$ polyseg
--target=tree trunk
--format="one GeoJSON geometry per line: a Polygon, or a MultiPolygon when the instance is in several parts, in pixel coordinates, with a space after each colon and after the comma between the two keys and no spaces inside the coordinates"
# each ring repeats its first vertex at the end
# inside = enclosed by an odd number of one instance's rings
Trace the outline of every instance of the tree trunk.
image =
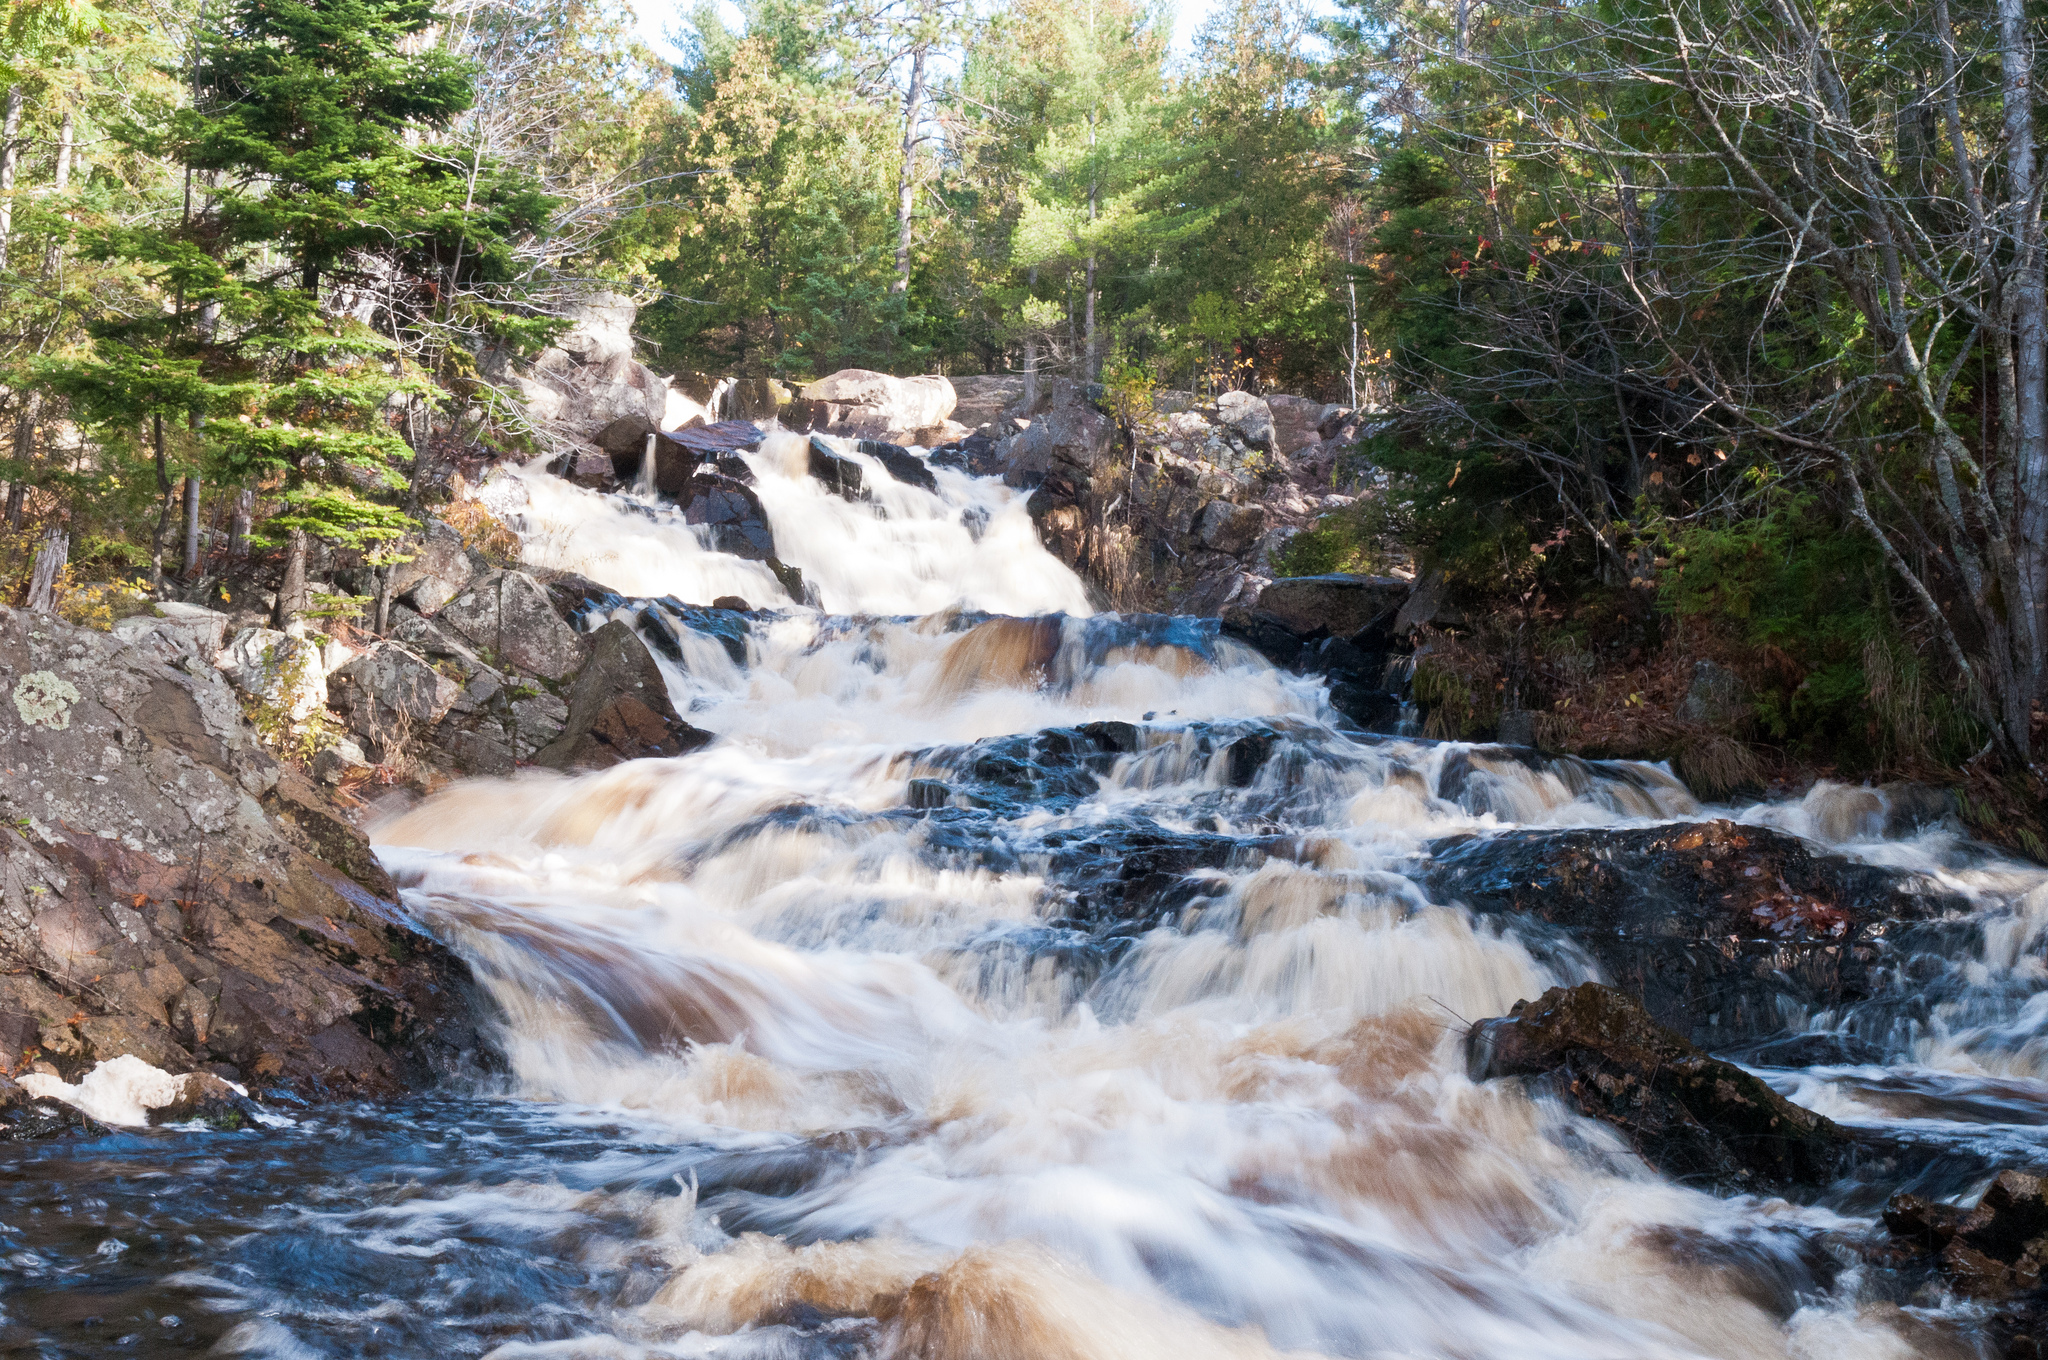
{"type": "Polygon", "coordinates": [[[64,529],[52,527],[47,534],[34,559],[26,608],[33,612],[54,613],[56,603],[55,588],[68,560],[68,534],[64,529]]]}
{"type": "MultiPolygon", "coordinates": [[[[1098,353],[1096,316],[1098,264],[1091,237],[1091,247],[1086,262],[1084,327],[1086,352],[1083,370],[1085,381],[1098,381],[1100,377],[1100,362],[1098,353]]],[[[1093,160],[1096,137],[1096,115],[1091,111],[1088,122],[1088,142],[1091,160],[1088,199],[1088,219],[1092,229],[1098,214],[1099,180],[1093,160]]]]}
{"type": "Polygon", "coordinates": [[[7,527],[10,532],[18,532],[21,526],[30,469],[33,456],[36,419],[40,405],[40,394],[28,394],[17,417],[13,438],[12,456],[18,468],[7,497],[7,527]]]}
{"type": "Polygon", "coordinates": [[[237,493],[230,521],[227,555],[230,560],[238,560],[246,556],[248,538],[252,525],[254,492],[244,487],[237,493]]]}
{"type": "Polygon", "coordinates": [[[173,501],[174,489],[168,475],[166,439],[161,414],[152,417],[152,427],[155,473],[161,502],[159,515],[152,534],[151,579],[152,590],[161,585],[163,577],[163,555],[173,501]]]}
{"type": "Polygon", "coordinates": [[[20,151],[20,134],[24,97],[23,86],[18,83],[9,87],[6,96],[4,117],[0,117],[0,269],[6,268],[12,224],[12,192],[14,188],[20,151]]]}
{"type": "MultiPolygon", "coordinates": [[[[1037,398],[1038,338],[1035,329],[1030,328],[1027,321],[1024,357],[1024,387],[1023,414],[1028,414],[1035,406],[1037,398]]],[[[1038,275],[1038,267],[1034,264],[1028,269],[1026,301],[1027,306],[1034,294],[1038,275]]]]}
{"type": "Polygon", "coordinates": [[[197,578],[200,556],[201,479],[195,475],[189,475],[184,479],[183,490],[184,529],[182,575],[188,582],[197,578]]]}
{"type": "MultiPolygon", "coordinates": [[[[67,105],[63,113],[60,126],[53,186],[56,194],[62,197],[68,190],[76,140],[75,111],[67,105]]],[[[53,236],[46,248],[42,269],[43,276],[47,279],[56,274],[61,258],[59,239],[53,236]]]]}
{"type": "Polygon", "coordinates": [[[308,539],[304,530],[294,529],[289,534],[286,561],[273,609],[272,624],[278,630],[289,630],[309,604],[307,573],[308,539]]]}
{"type": "Polygon", "coordinates": [[[918,142],[917,129],[924,93],[926,52],[921,45],[913,52],[910,79],[906,96],[898,190],[896,263],[897,277],[890,287],[893,293],[907,293],[911,271],[912,225],[913,220],[915,153],[918,142]]]}
{"type": "Polygon", "coordinates": [[[2024,0],[1998,0],[2009,200],[2016,214],[2013,304],[2017,454],[2021,557],[2019,576],[2027,598],[2014,614],[2022,670],[2019,703],[2007,706],[2008,738],[2022,759],[2028,755],[2031,702],[2043,692],[2043,637],[2048,635],[2048,386],[2048,288],[2044,288],[2040,205],[2034,201],[2036,185],[2030,42],[2024,0]]]}

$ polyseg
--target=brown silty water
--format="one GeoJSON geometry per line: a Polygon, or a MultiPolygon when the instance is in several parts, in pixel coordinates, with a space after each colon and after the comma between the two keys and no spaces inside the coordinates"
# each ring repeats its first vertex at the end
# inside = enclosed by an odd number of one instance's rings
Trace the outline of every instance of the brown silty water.
{"type": "MultiPolygon", "coordinates": [[[[867,468],[872,503],[830,497],[778,445],[750,458],[778,538],[832,613],[785,604],[750,621],[742,662],[675,616],[685,646],[662,666],[678,708],[719,738],[700,752],[582,775],[468,781],[380,823],[374,837],[412,907],[466,955],[504,1015],[505,1087],[423,1104],[394,1129],[374,1116],[310,1116],[274,1136],[320,1145],[303,1178],[184,1148],[326,1210],[221,1206],[223,1247],[193,1248],[136,1289],[218,1317],[208,1343],[233,1353],[923,1357],[976,1360],[1244,1357],[1880,1357],[1972,1355],[1972,1310],[1887,1280],[1858,1249],[1880,1235],[1865,1203],[1718,1196],[1660,1178],[1613,1131],[1522,1085],[1467,1076],[1463,1030],[1553,986],[1600,976],[1589,951],[1429,896],[1417,882],[1435,841],[1514,828],[1627,826],[1707,815],[1662,766],[1534,763],[1511,752],[1346,731],[1314,678],[1281,673],[1199,621],[1089,615],[1082,586],[1037,546],[1013,492],[944,468],[934,495],[867,468]],[[356,1276],[369,1256],[418,1274],[424,1305],[374,1320],[356,1276]]],[[[1802,804],[1706,811],[1779,827],[1941,883],[1974,904],[1956,950],[1872,1063],[1767,1072],[1784,1091],[1834,1117],[2038,1156],[2044,1099],[2043,875],[1965,848],[1940,829],[1889,842],[1873,835],[1855,792],[1821,789],[1802,804]]],[[[529,471],[498,491],[537,563],[573,568],[643,602],[763,584],[658,505],[585,492],[529,471]]],[[[1833,1030],[1857,1017],[1793,1010],[1786,1031],[1833,1030]]],[[[40,1207],[79,1201],[78,1181],[52,1169],[40,1207]]]]}

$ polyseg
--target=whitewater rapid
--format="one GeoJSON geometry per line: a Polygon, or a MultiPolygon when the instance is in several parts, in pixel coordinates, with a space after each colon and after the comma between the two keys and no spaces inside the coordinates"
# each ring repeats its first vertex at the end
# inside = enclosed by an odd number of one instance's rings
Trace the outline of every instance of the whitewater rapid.
{"type": "MultiPolygon", "coordinates": [[[[1619,825],[1699,815],[1698,802],[1661,766],[1606,766],[1580,785],[1483,750],[1345,733],[1314,678],[1283,674],[1205,625],[1091,613],[1085,586],[1038,544],[1018,492],[944,467],[927,493],[865,459],[873,500],[850,504],[819,487],[784,439],[746,457],[781,550],[823,605],[800,607],[765,566],[711,551],[705,534],[655,502],[591,493],[530,470],[497,491],[534,567],[572,570],[639,601],[740,595],[759,607],[736,661],[718,639],[680,627],[683,659],[661,661],[676,706],[719,739],[700,752],[582,775],[467,781],[377,826],[376,843],[413,909],[454,941],[504,1012],[511,1095],[572,1121],[623,1121],[618,1163],[670,1156],[622,1190],[584,1174],[575,1193],[612,1251],[642,1262],[652,1284],[607,1300],[552,1341],[509,1341],[493,1355],[908,1356],[992,1360],[1313,1356],[1645,1360],[1650,1357],[1887,1357],[1937,1353],[1926,1312],[1871,1291],[1854,1249],[1871,1220],[1781,1200],[1716,1197],[1662,1181],[1612,1131],[1510,1082],[1472,1083],[1461,1052],[1465,1026],[1598,969],[1425,896],[1410,874],[1436,838],[1515,826],[1619,825]],[[1125,934],[1101,928],[1145,857],[1193,848],[1197,859],[1125,934]],[[1441,791],[1454,754],[1466,772],[1454,797],[1441,791]]],[[[1939,834],[1861,850],[1923,863],[2012,923],[1974,967],[2007,995],[2040,992],[2038,880],[2020,867],[1956,861],[1939,834]]],[[[2021,996],[1988,1024],[1925,1033],[1903,1063],[2040,1079],[2037,1007],[2021,996]]],[[[550,1209],[544,1169],[480,1189],[434,1231],[550,1209]]],[[[1851,1086],[1822,1072],[1794,1095],[1848,1110],[1851,1086]]],[[[1748,809],[1751,820],[1819,818],[1818,807],[1748,809]]]]}

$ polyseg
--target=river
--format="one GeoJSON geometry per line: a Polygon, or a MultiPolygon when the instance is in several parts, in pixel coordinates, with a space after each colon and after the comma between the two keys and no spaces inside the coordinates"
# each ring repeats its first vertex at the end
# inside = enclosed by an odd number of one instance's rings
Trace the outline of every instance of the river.
{"type": "MultiPolygon", "coordinates": [[[[661,661],[678,710],[718,739],[697,753],[578,776],[469,781],[383,817],[373,834],[412,911],[461,951],[503,1013],[508,1070],[393,1107],[279,1108],[289,1125],[239,1133],[135,1131],[19,1152],[0,1188],[0,1343],[36,1355],[926,1357],[936,1360],[1173,1360],[1290,1355],[1522,1360],[1969,1355],[1969,1307],[1901,1287],[1853,1249],[1875,1232],[1868,1197],[1723,1198],[1658,1177],[1610,1130],[1516,1084],[1467,1078],[1465,1025],[1599,970],[1589,957],[1430,897],[1418,883],[1434,840],[1517,827],[1630,826],[1719,815],[1828,838],[1829,801],[1704,810],[1663,767],[1606,765],[1575,779],[1467,746],[1344,730],[1315,679],[1279,672],[1202,620],[1091,614],[1083,584],[1038,545],[1017,492],[942,466],[927,493],[861,456],[872,498],[848,502],[806,476],[796,439],[745,455],[783,557],[803,571],[819,607],[792,603],[765,566],[709,550],[705,532],[651,499],[584,491],[533,470],[500,477],[488,493],[521,532],[529,563],[575,570],[642,602],[737,594],[768,607],[739,639],[701,632],[672,610],[680,657],[661,661]]],[[[1896,989],[1939,994],[1879,1031],[1846,1013],[1788,1014],[1787,1029],[1877,1034],[1868,1062],[1759,1070],[1786,1094],[1826,1114],[2016,1161],[2040,1160],[2048,1137],[2044,875],[1931,830],[1893,841],[1852,825],[1835,850],[1934,879],[1972,904],[1959,951],[1896,970],[1896,989]]]]}

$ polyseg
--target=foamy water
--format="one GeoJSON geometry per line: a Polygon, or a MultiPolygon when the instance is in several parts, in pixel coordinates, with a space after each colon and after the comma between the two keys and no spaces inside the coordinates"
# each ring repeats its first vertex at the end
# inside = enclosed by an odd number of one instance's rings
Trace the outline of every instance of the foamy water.
{"type": "MultiPolygon", "coordinates": [[[[1515,826],[1619,825],[1699,815],[1699,805],[1662,766],[1531,766],[1506,752],[1340,733],[1321,689],[1190,623],[1089,615],[1083,585],[1040,548],[1013,492],[942,469],[936,497],[867,469],[876,500],[849,506],[804,477],[786,443],[749,457],[781,551],[823,595],[822,613],[779,597],[766,569],[718,554],[661,508],[521,474],[527,555],[636,595],[700,604],[732,592],[781,611],[752,620],[741,660],[683,626],[683,660],[662,663],[677,706],[719,738],[701,752],[583,775],[468,781],[378,826],[375,839],[415,910],[449,934],[503,1010],[515,1093],[570,1121],[620,1121],[631,1138],[547,1178],[526,1161],[515,1183],[408,1200],[400,1247],[581,1216],[605,1251],[651,1279],[495,1355],[890,1356],[1001,1360],[1304,1356],[1645,1360],[1649,1357],[1882,1357],[1940,1353],[1942,1314],[1903,1312],[1870,1283],[1850,1243],[1874,1232],[1870,1220],[1777,1200],[1720,1198],[1665,1183],[1608,1130],[1510,1082],[1472,1083],[1461,1052],[1465,1025],[1598,970],[1425,895],[1409,875],[1436,838],[1515,826]]],[[[1988,921],[1980,990],[1903,1062],[2017,1075],[2005,1099],[2039,1098],[2039,896],[2030,870],[1955,859],[1950,843],[1861,841],[1870,857],[1911,856],[1977,895],[1988,921]]],[[[1832,1113],[1888,1118],[1868,1080],[1825,1070],[1781,1083],[1832,1113]]],[[[246,1353],[289,1353],[307,1327],[249,1322],[234,1333],[246,1353]]],[[[1745,812],[1753,820],[1824,817],[1818,806],[1745,812]]]]}

